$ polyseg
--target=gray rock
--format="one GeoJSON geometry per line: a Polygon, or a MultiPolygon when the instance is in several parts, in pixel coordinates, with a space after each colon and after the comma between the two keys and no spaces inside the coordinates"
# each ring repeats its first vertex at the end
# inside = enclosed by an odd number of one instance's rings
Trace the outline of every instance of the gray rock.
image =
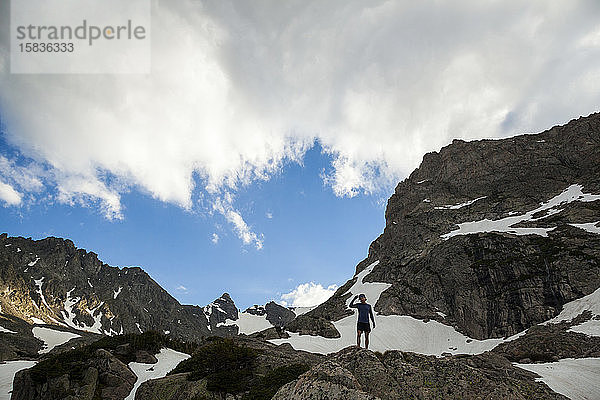
{"type": "Polygon", "coordinates": [[[359,383],[352,373],[336,362],[332,361],[325,361],[299,377],[300,378],[283,386],[274,396],[272,400],[345,400],[349,399],[364,400],[377,400],[378,398],[362,391],[359,383]]]}
{"type": "Polygon", "coordinates": [[[128,367],[109,352],[103,349],[98,349],[90,359],[78,361],[78,368],[82,373],[63,374],[57,377],[48,378],[45,382],[33,381],[30,369],[20,371],[16,374],[14,379],[12,399],[17,400],[52,400],[57,399],[90,400],[97,398],[112,400],[123,400],[131,391],[137,378],[128,367]]]}

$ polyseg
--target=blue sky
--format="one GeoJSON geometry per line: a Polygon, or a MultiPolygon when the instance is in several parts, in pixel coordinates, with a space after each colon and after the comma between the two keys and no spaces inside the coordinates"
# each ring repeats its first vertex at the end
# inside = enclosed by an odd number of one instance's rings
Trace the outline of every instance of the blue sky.
{"type": "MultiPolygon", "coordinates": [[[[350,199],[337,197],[323,183],[321,175],[332,160],[316,146],[306,153],[303,164],[289,163],[268,181],[255,183],[241,190],[236,198],[249,225],[264,235],[264,247],[258,251],[252,244],[243,245],[222,216],[195,209],[188,211],[177,206],[163,203],[136,191],[122,197],[124,216],[122,220],[108,220],[97,208],[78,205],[50,204],[43,202],[33,202],[24,207],[0,207],[1,230],[9,235],[31,237],[35,239],[51,236],[69,238],[79,247],[96,252],[101,260],[113,266],[141,266],[160,284],[182,303],[204,305],[228,291],[242,310],[254,304],[263,304],[269,300],[281,301],[281,294],[290,292],[300,284],[312,281],[325,287],[342,284],[354,274],[355,265],[366,256],[369,244],[383,231],[386,194],[359,196],[350,199]],[[218,243],[213,242],[213,233],[219,236],[218,243]]],[[[17,151],[2,140],[2,154],[17,155],[17,151]]]]}
{"type": "MultiPolygon", "coordinates": [[[[113,265],[140,265],[183,303],[205,304],[228,290],[242,307],[282,297],[289,303],[320,300],[352,275],[355,267],[384,226],[384,205],[396,184],[417,167],[425,153],[438,150],[456,139],[500,138],[546,129],[600,109],[600,1],[549,2],[544,0],[488,2],[458,1],[312,0],[218,1],[152,0],[150,74],[11,74],[9,34],[0,33],[0,213],[3,232],[38,238],[51,234],[73,239],[78,246],[97,252],[104,261],[113,265]]],[[[0,1],[0,27],[10,27],[9,1],[0,1]]],[[[46,18],[77,19],[67,9],[46,18]]]]}

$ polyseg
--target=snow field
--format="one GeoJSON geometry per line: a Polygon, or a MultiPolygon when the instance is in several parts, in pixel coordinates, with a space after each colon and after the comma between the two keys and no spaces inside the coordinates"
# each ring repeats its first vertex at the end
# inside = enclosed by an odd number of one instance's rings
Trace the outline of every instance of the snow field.
{"type": "Polygon", "coordinates": [[[556,362],[535,364],[514,364],[518,367],[538,374],[541,378],[535,379],[547,384],[552,390],[573,400],[596,400],[600,398],[600,358],[587,358],[575,359],[570,358],[560,360],[556,362]]]}
{"type": "Polygon", "coordinates": [[[142,383],[151,379],[161,378],[165,376],[182,361],[190,357],[190,355],[166,348],[162,348],[156,356],[158,362],[154,364],[151,364],[132,362],[127,365],[138,378],[132,390],[125,400],[134,400],[136,391],[142,383]]]}
{"type": "Polygon", "coordinates": [[[52,329],[44,327],[33,327],[32,332],[35,337],[43,341],[45,344],[39,352],[40,354],[44,354],[49,352],[55,347],[63,344],[76,337],[80,337],[80,335],[69,332],[65,332],[52,329]]]}

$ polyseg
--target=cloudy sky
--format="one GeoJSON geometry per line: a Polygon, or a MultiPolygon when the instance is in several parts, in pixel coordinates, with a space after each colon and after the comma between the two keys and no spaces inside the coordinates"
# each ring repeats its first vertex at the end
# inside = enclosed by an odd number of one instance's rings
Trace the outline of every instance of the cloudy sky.
{"type": "Polygon", "coordinates": [[[320,300],[353,274],[355,264],[366,255],[369,243],[382,231],[385,202],[397,182],[407,176],[426,152],[438,150],[456,138],[468,139],[505,137],[526,132],[537,132],[600,109],[600,2],[596,1],[310,1],[154,1],[152,17],[152,74],[76,75],[17,75],[9,72],[8,0],[0,0],[0,25],[3,29],[0,47],[0,195],[2,232],[39,238],[48,235],[69,237],[113,265],[140,265],[182,302],[205,304],[227,289],[242,307],[272,299],[298,305],[320,300]]]}

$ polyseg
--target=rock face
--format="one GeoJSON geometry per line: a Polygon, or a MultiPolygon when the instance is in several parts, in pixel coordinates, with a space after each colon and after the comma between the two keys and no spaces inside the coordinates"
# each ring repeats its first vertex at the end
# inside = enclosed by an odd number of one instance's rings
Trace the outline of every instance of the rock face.
{"type": "Polygon", "coordinates": [[[282,387],[273,398],[277,400],[336,399],[449,399],[524,399],[528,398],[545,399],[566,399],[564,396],[554,393],[544,385],[533,381],[534,374],[514,367],[505,358],[489,353],[476,356],[462,357],[455,356],[443,358],[392,351],[377,355],[367,350],[350,347],[328,357],[326,361],[316,366],[295,380],[282,387]]]}
{"type": "Polygon", "coordinates": [[[209,322],[210,329],[211,333],[220,336],[227,336],[236,335],[238,332],[238,327],[236,326],[223,325],[227,319],[232,320],[238,320],[238,309],[228,293],[224,293],[221,297],[204,307],[204,314],[209,322]]]}
{"type": "Polygon", "coordinates": [[[327,361],[311,369],[297,380],[287,384],[279,390],[273,398],[273,400],[317,400],[321,399],[336,400],[354,399],[359,400],[376,400],[379,398],[361,391],[362,387],[352,373],[337,362],[331,361],[327,361]]]}
{"type": "Polygon", "coordinates": [[[552,362],[567,358],[600,357],[600,337],[569,331],[570,327],[586,320],[587,316],[581,315],[569,323],[565,322],[557,324],[536,325],[532,327],[522,336],[514,340],[502,343],[492,350],[495,353],[501,355],[510,361],[522,363],[543,362],[552,362]]]}
{"type": "MultiPolygon", "coordinates": [[[[364,281],[390,283],[391,287],[383,292],[374,308],[382,315],[408,315],[422,319],[434,319],[454,327],[471,337],[479,339],[510,336],[557,315],[563,304],[591,293],[600,286],[600,114],[594,114],[535,135],[524,135],[500,140],[456,141],[439,152],[426,154],[420,167],[397,186],[387,205],[385,231],[370,245],[368,257],[357,266],[356,275],[375,260],[380,262],[364,281]]],[[[340,336],[330,321],[336,321],[349,314],[343,295],[355,281],[356,276],[337,291],[332,298],[314,310],[299,317],[288,326],[290,331],[333,337],[340,336]]]]}
{"type": "Polygon", "coordinates": [[[227,293],[204,308],[196,306],[182,305],[154,281],[148,274],[138,267],[116,268],[101,262],[95,253],[76,248],[71,241],[52,237],[36,241],[19,237],[11,237],[3,233],[0,237],[0,303],[2,312],[6,317],[13,316],[31,322],[52,324],[63,323],[73,328],[101,334],[138,333],[151,330],[167,332],[174,337],[191,341],[214,335],[237,335],[237,326],[216,326],[234,315],[237,320],[237,308],[227,293]]]}
{"type": "Polygon", "coordinates": [[[246,309],[244,312],[250,314],[260,316],[266,315],[266,319],[275,327],[283,327],[290,323],[296,316],[295,312],[272,301],[263,306],[255,305],[246,309]]]}

